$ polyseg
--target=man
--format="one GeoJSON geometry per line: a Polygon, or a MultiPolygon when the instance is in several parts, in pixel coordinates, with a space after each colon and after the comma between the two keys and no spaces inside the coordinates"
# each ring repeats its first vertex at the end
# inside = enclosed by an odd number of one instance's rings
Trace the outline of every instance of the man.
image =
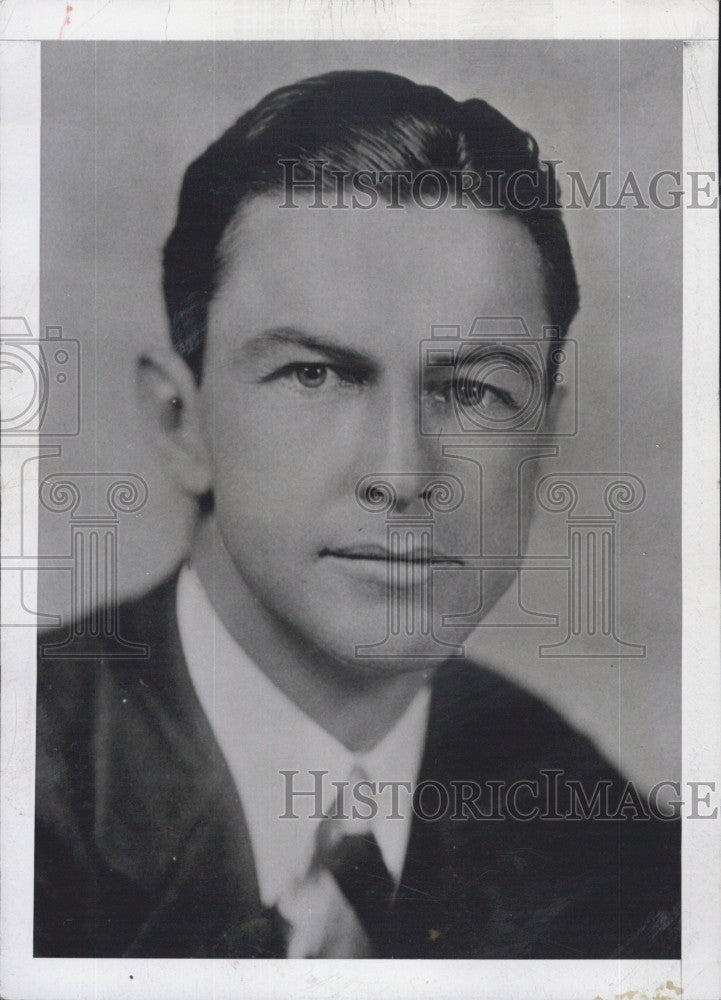
{"type": "Polygon", "coordinates": [[[100,640],[90,640],[82,660],[64,660],[46,637],[39,658],[35,932],[36,955],[179,957],[669,957],[678,954],[678,825],[644,816],[641,802],[601,818],[567,815],[574,781],[588,802],[600,791],[622,801],[622,780],[592,746],[537,700],[460,655],[470,629],[447,620],[492,607],[514,579],[514,564],[481,577],[475,560],[481,531],[502,554],[525,546],[533,474],[522,476],[507,437],[479,459],[471,444],[485,428],[514,430],[536,415],[536,436],[550,435],[561,395],[552,391],[555,359],[543,330],[564,337],[579,305],[575,273],[550,169],[539,162],[536,143],[483,101],[456,102],[441,92],[386,73],[341,72],[310,79],[271,94],[227,131],[186,171],[174,230],[165,247],[164,289],[174,350],[143,356],[137,375],[144,415],[180,487],[199,499],[199,516],[187,564],[156,590],[120,609],[123,638],[148,646],[148,658],[110,659],[100,640]],[[434,325],[484,331],[496,336],[432,351],[422,347],[434,325]],[[519,326],[542,353],[540,366],[503,335],[519,326]],[[502,792],[502,807],[486,802],[493,788],[502,792]]]}

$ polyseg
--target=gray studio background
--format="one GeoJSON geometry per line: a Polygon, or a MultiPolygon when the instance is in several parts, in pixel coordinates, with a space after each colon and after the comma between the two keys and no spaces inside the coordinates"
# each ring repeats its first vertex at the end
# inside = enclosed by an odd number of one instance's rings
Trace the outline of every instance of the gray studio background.
{"type": "MultiPolygon", "coordinates": [[[[172,223],[183,168],[245,110],[273,87],[334,68],[381,68],[445,88],[455,98],[483,97],[536,136],[544,157],[564,161],[558,172],[568,194],[565,170],[579,170],[589,182],[597,170],[612,171],[612,193],[631,168],[644,184],[656,171],[681,169],[681,45],[667,42],[445,42],[44,43],[42,53],[41,326],[62,326],[63,336],[81,341],[81,434],[63,441],[61,457],[42,462],[41,476],[56,472],[133,472],[147,480],[150,492],[145,508],[120,520],[119,584],[122,594],[137,594],[165,576],[183,556],[192,512],[159,463],[139,421],[133,393],[133,359],[142,348],[167,336],[160,287],[160,253],[172,223]]],[[[538,644],[562,640],[559,630],[482,627],[474,633],[469,652],[542,695],[596,741],[612,760],[643,787],[680,776],[681,584],[681,211],[643,210],[576,210],[565,213],[581,285],[582,309],[570,333],[580,346],[580,434],[562,445],[561,459],[545,471],[628,471],[643,480],[648,495],[640,511],[618,518],[619,638],[646,645],[645,658],[538,658],[538,644]]],[[[564,614],[566,596],[561,573],[538,580],[523,583],[526,603],[538,611],[564,614]]],[[[69,573],[59,570],[40,573],[40,611],[66,616],[70,607],[69,573]]],[[[68,516],[41,509],[40,552],[49,556],[68,552],[68,516]]],[[[563,514],[538,519],[532,535],[531,552],[559,553],[566,546],[563,514]]]]}

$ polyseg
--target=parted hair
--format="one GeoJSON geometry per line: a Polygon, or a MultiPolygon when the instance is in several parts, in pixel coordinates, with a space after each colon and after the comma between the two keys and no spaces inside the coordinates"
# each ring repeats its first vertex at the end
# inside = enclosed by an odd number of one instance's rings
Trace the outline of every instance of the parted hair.
{"type": "Polygon", "coordinates": [[[316,161],[324,161],[329,185],[338,174],[430,171],[446,176],[472,170],[479,178],[478,192],[487,205],[516,214],[527,227],[539,250],[544,274],[546,303],[551,320],[564,336],[580,304],[573,259],[559,205],[559,192],[552,165],[540,160],[537,142],[486,102],[477,98],[459,102],[436,87],[419,85],[401,76],[378,71],[337,71],[309,78],[273,91],[243,115],[201,154],[185,171],[175,225],[164,247],[163,288],[172,342],[200,382],[209,303],[223,278],[223,236],[244,203],[254,196],[283,191],[287,168],[281,161],[293,161],[294,180],[317,178],[316,161]],[[507,180],[515,176],[514,197],[509,197],[507,180]]]}

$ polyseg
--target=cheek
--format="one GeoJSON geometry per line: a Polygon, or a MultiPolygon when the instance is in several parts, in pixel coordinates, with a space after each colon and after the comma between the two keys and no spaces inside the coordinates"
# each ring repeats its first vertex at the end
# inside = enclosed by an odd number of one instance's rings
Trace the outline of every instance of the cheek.
{"type": "Polygon", "coordinates": [[[483,507],[484,549],[487,553],[511,554],[523,549],[527,538],[535,478],[529,464],[520,467],[513,458],[484,466],[483,507]]]}
{"type": "Polygon", "coordinates": [[[229,521],[274,525],[286,523],[301,523],[318,514],[323,498],[335,490],[344,453],[317,428],[310,428],[306,422],[282,419],[282,413],[219,406],[214,411],[208,436],[212,467],[213,487],[218,515],[229,521]]]}

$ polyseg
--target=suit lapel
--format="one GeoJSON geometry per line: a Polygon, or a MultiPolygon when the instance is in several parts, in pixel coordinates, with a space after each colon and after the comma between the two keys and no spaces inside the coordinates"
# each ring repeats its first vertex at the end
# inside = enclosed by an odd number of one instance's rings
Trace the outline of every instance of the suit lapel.
{"type": "MultiPolygon", "coordinates": [[[[451,819],[447,813],[436,820],[422,818],[416,809],[413,817],[403,874],[393,909],[389,932],[388,954],[409,957],[446,957],[447,953],[456,954],[460,935],[467,934],[468,921],[463,902],[464,886],[460,879],[457,852],[462,850],[470,832],[468,823],[451,819]]],[[[468,770],[462,756],[468,749],[467,734],[458,710],[460,705],[467,711],[471,691],[458,676],[458,669],[449,664],[441,667],[434,681],[425,746],[417,783],[433,782],[448,789],[449,781],[463,778],[468,770]]],[[[426,802],[434,800],[431,794],[426,802]]],[[[477,682],[476,675],[469,675],[477,682]]]]}
{"type": "MultiPolygon", "coordinates": [[[[439,668],[434,682],[427,735],[418,783],[433,782],[448,793],[447,804],[438,819],[423,818],[418,807],[414,813],[403,877],[396,906],[389,952],[409,957],[499,957],[523,954],[524,943],[513,931],[514,920],[510,919],[510,902],[524,909],[526,894],[533,896],[533,875],[523,878],[519,862],[518,838],[523,849],[530,831],[527,823],[515,824],[491,819],[479,821],[467,809],[458,809],[453,790],[459,782],[479,782],[512,774],[516,778],[514,750],[508,751],[510,741],[493,730],[499,719],[509,718],[502,694],[508,688],[492,673],[465,662],[450,661],[439,668]]],[[[511,710],[511,725],[519,725],[511,710]]],[[[489,811],[488,801],[483,801],[483,812],[489,811]]],[[[433,808],[434,795],[425,801],[433,808]]]]}
{"type": "Polygon", "coordinates": [[[276,953],[280,947],[274,915],[262,909],[248,831],[235,786],[189,678],[175,621],[175,578],[135,606],[130,620],[124,623],[124,635],[150,644],[149,659],[101,662],[97,690],[95,752],[95,843],[105,862],[153,901],[126,954],[133,955],[259,956],[276,953]]]}

